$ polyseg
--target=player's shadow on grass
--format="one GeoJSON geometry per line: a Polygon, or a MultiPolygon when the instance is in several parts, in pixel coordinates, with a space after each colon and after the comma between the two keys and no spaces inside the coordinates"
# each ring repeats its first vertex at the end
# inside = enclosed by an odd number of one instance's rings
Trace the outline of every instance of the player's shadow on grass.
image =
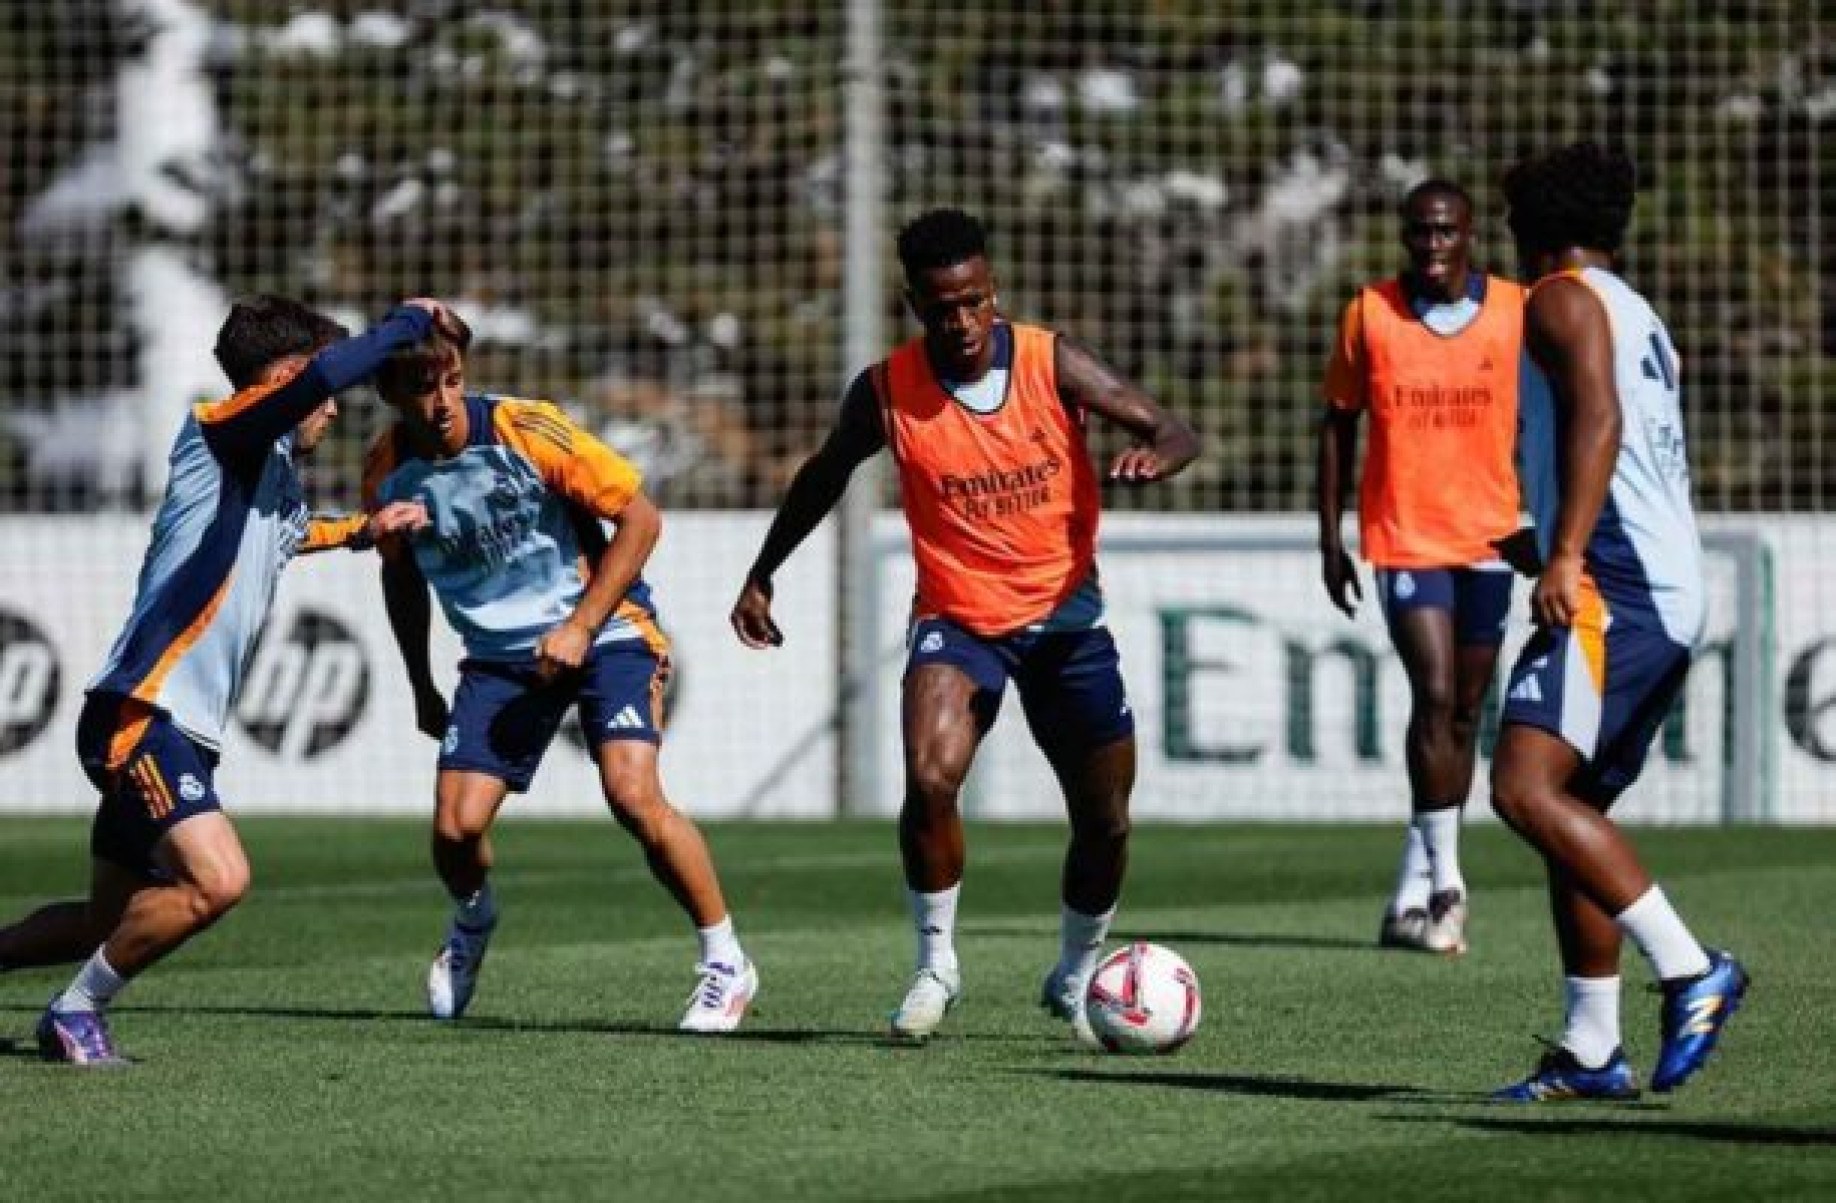
{"type": "MultiPolygon", "coordinates": [[[[923,1047],[921,1043],[890,1037],[883,1028],[836,1029],[828,1028],[773,1027],[752,1021],[734,1032],[711,1035],[680,1032],[671,1021],[643,1022],[613,1022],[527,1021],[494,1016],[470,1017],[454,1025],[462,1030],[583,1035],[644,1036],[678,1039],[692,1043],[724,1043],[786,1045],[846,1045],[900,1049],[923,1047]]],[[[939,1038],[939,1044],[959,1043],[1033,1045],[1039,1042],[1036,1036],[958,1032],[939,1038]]]]}
{"type": "Polygon", "coordinates": [[[1278,1075],[1228,1074],[1163,1070],[1122,1070],[1060,1069],[1041,1072],[1064,1081],[1105,1085],[1154,1086],[1256,1097],[1268,1097],[1310,1101],[1361,1103],[1369,1102],[1442,1104],[1478,1101],[1478,1096],[1448,1092],[1437,1092],[1400,1084],[1339,1082],[1278,1075]]]}
{"type": "Polygon", "coordinates": [[[1140,930],[1122,929],[1112,933],[1112,939],[1124,941],[1146,941],[1170,945],[1191,944],[1272,949],[1292,949],[1382,952],[1373,940],[1299,934],[1182,930],[1140,930]]]}
{"type": "MultiPolygon", "coordinates": [[[[1293,949],[1335,951],[1381,951],[1373,940],[1300,934],[1118,928],[1110,933],[1110,942],[1150,941],[1170,946],[1187,945],[1208,945],[1270,949],[1293,949]]],[[[1053,939],[1056,935],[1056,927],[1038,925],[969,922],[959,926],[962,934],[980,936],[1025,937],[1031,939],[1053,939]]]]}
{"type": "Polygon", "coordinates": [[[692,1043],[750,1043],[784,1045],[825,1044],[874,1044],[880,1037],[874,1031],[806,1028],[777,1028],[751,1023],[733,1032],[709,1035],[678,1031],[673,1021],[610,1021],[526,1020],[502,1016],[480,1015],[466,1018],[452,1025],[455,1030],[474,1033],[545,1034],[600,1036],[631,1036],[676,1039],[692,1043]]]}
{"type": "Polygon", "coordinates": [[[34,1039],[0,1038],[0,1059],[31,1060],[35,1061],[41,1058],[34,1039]]]}
{"type": "MultiPolygon", "coordinates": [[[[1413,1115],[1383,1117],[1396,1122],[1421,1123],[1448,1123],[1470,1130],[1550,1137],[1596,1136],[1647,1136],[1686,1139],[1715,1143],[1764,1146],[1836,1148],[1836,1129],[1812,1129],[1718,1121],[1650,1120],[1566,1116],[1555,1119],[1508,1116],[1476,1116],[1440,1118],[1413,1115]]],[[[1622,1104],[1622,1109],[1666,1110],[1660,1103],[1622,1104]]]]}
{"type": "MultiPolygon", "coordinates": [[[[474,1014],[453,1022],[433,1020],[423,1009],[324,1008],[221,1004],[199,1004],[135,1004],[117,1008],[115,1014],[135,1014],[232,1017],[289,1020],[317,1020],[362,1023],[384,1022],[447,1027],[457,1032],[479,1034],[516,1033],[600,1036],[638,1036],[671,1038],[694,1042],[713,1041],[786,1045],[825,1044],[899,1048],[916,1047],[912,1042],[890,1038],[882,1027],[850,1029],[774,1027],[752,1021],[737,1031],[712,1037],[678,1031],[673,1021],[595,1021],[520,1019],[504,1015],[474,1014]]],[[[951,1033],[942,1041],[987,1044],[1037,1045],[1040,1038],[1023,1034],[969,1033],[951,1033]]],[[[0,1056],[37,1056],[32,1042],[9,1042],[0,1037],[0,1056]]],[[[0,1012],[14,1011],[38,1015],[40,1007],[0,1006],[0,1012]]]]}
{"type": "MultiPolygon", "coordinates": [[[[831,1028],[775,1027],[752,1020],[734,1032],[709,1035],[678,1031],[673,1021],[569,1021],[523,1020],[500,1016],[470,1016],[452,1025],[459,1030],[481,1032],[546,1033],[574,1035],[642,1036],[678,1039],[692,1043],[747,1043],[781,1045],[845,1045],[899,1049],[923,1048],[926,1043],[891,1037],[883,1027],[843,1029],[831,1028]]],[[[1037,1046],[1041,1036],[971,1032],[952,1032],[935,1039],[939,1045],[959,1044],[1037,1046]]]]}

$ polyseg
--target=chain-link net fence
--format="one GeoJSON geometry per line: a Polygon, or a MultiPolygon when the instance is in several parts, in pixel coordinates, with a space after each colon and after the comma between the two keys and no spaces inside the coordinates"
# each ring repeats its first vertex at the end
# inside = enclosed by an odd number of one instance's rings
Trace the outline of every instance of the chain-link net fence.
{"type": "MultiPolygon", "coordinates": [[[[767,509],[830,423],[841,384],[846,193],[846,2],[566,2],[9,0],[0,31],[0,510],[22,516],[144,510],[158,496],[169,441],[189,402],[224,390],[208,349],[228,299],[258,290],[295,294],[359,326],[405,294],[448,297],[479,332],[469,376],[478,388],[555,399],[645,467],[650,488],[671,513],[767,509]]],[[[1800,514],[1790,556],[1771,546],[1764,710],[1728,720],[1779,729],[1781,756],[1836,754],[1821,726],[1831,670],[1792,657],[1819,647],[1835,587],[1797,561],[1836,549],[1836,528],[1818,522],[1836,496],[1836,460],[1826,419],[1836,337],[1836,26],[1813,3],[1525,0],[1459,5],[1410,0],[1301,4],[1003,0],[952,10],[889,0],[878,4],[886,117],[874,186],[885,190],[884,263],[897,222],[934,203],[968,207],[988,222],[1005,311],[1066,330],[1123,368],[1203,432],[1204,459],[1171,486],[1110,497],[1112,508],[1198,515],[1281,515],[1310,509],[1319,378],[1339,310],[1358,284],[1400,266],[1395,204],[1410,184],[1432,173],[1462,181],[1477,197],[1484,263],[1513,269],[1495,182],[1517,156],[1580,135],[1611,139],[1632,152],[1644,178],[1624,271],[1668,320],[1685,361],[1684,397],[1699,506],[1709,515],[1800,514]]],[[[325,505],[350,504],[377,407],[353,402],[310,475],[325,505]]],[[[730,598],[748,539],[673,572],[677,596],[730,598]]],[[[816,750],[835,701],[832,681],[784,738],[816,750]]],[[[1263,568],[1206,560],[1218,597],[1237,596],[1263,568]]],[[[725,632],[680,629],[692,699],[696,651],[725,632]]],[[[1275,813],[1308,813],[1306,786],[1285,784],[1275,813]]],[[[760,785],[738,767],[723,797],[757,798],[760,785]]],[[[805,641],[826,644],[827,605],[813,605],[805,641]]],[[[769,762],[774,736],[763,727],[742,759],[769,762]]],[[[1333,636],[1324,599],[1296,619],[1333,636]]],[[[795,563],[832,594],[814,547],[795,563]]],[[[887,329],[912,332],[891,289],[887,329]]],[[[1253,722],[1237,698],[1215,720],[1253,722]]],[[[767,692],[756,708],[782,714],[789,703],[767,692]]],[[[1383,751],[1400,797],[1399,748],[1383,751]]],[[[65,695],[92,666],[68,664],[65,695]]]]}

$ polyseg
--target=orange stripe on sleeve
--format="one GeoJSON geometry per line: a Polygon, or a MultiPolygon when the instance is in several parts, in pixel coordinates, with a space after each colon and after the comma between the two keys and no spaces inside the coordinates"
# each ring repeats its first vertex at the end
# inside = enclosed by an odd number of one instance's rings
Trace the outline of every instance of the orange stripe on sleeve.
{"type": "Polygon", "coordinates": [[[564,451],[572,451],[572,430],[557,420],[536,411],[522,411],[513,414],[511,418],[513,425],[532,434],[548,438],[564,451]]]}
{"type": "Polygon", "coordinates": [[[246,412],[290,382],[306,366],[303,360],[294,370],[283,374],[276,379],[250,386],[221,401],[200,403],[193,406],[193,411],[202,425],[212,425],[232,419],[246,412]]]}
{"type": "Polygon", "coordinates": [[[614,519],[641,490],[641,476],[634,465],[566,417],[552,403],[506,400],[497,406],[493,419],[498,438],[531,461],[548,487],[600,518],[614,519]]]}
{"type": "Polygon", "coordinates": [[[313,517],[309,519],[307,532],[300,548],[301,552],[307,553],[344,547],[364,531],[368,519],[361,514],[336,518],[313,517]]]}

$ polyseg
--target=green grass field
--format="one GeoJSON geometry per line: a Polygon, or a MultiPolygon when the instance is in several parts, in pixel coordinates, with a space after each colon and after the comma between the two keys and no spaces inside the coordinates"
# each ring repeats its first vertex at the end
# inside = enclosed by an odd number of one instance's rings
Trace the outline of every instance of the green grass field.
{"type": "MultiPolygon", "coordinates": [[[[910,947],[890,825],[715,825],[709,830],[743,934],[764,975],[759,1008],[738,1038],[681,1039],[670,1030],[691,982],[692,940],[628,841],[610,824],[504,823],[498,833],[502,921],[472,1013],[455,1027],[423,1018],[420,981],[445,919],[417,823],[372,821],[245,820],[257,887],[241,911],[131,988],[114,1014],[117,1035],[139,1066],[90,1074],[32,1060],[29,1029],[64,970],[0,976],[0,1200],[712,1199],[1149,1200],[1214,1198],[1836,1198],[1835,831],[1726,830],[1641,832],[1649,862],[1704,937],[1739,950],[1757,984],[1712,1067],[1671,1100],[1516,1108],[1484,1105],[1482,1092],[1526,1070],[1558,1020],[1559,987],[1536,861],[1497,827],[1468,834],[1474,952],[1455,962],[1371,948],[1397,834],[1379,827],[1150,827],[1139,831],[1119,935],[1155,938],[1188,956],[1205,986],[1206,1019],[1194,1043],[1171,1059],[1131,1060],[1084,1052],[1032,1004],[1055,948],[1058,827],[976,827],[963,905],[964,1002],[928,1048],[891,1047],[880,1034],[908,970],[910,947]]],[[[83,881],[85,824],[67,819],[0,823],[0,912],[15,913],[83,881]]],[[[1627,954],[1627,1051],[1647,1070],[1655,1049],[1656,1004],[1635,955],[1627,954]]]]}

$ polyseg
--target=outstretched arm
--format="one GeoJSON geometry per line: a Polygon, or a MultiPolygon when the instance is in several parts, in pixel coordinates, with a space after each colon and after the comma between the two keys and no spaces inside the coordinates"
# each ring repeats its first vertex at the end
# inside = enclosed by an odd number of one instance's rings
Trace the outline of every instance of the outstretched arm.
{"type": "Polygon", "coordinates": [[[860,374],[847,392],[837,422],[820,448],[796,473],[746,577],[729,619],[737,635],[748,647],[761,648],[781,644],[784,638],[771,616],[772,578],[777,570],[839,501],[855,468],[886,445],[879,407],[868,373],[860,374]]]}
{"type": "Polygon", "coordinates": [[[369,378],[392,352],[426,337],[444,312],[438,301],[419,299],[400,305],[364,334],[332,344],[315,354],[302,369],[286,380],[251,386],[225,400],[194,407],[207,445],[226,464],[258,462],[277,440],[293,429],[326,399],[369,378]]]}
{"type": "Polygon", "coordinates": [[[1055,340],[1055,365],[1060,395],[1068,404],[1096,413],[1128,431],[1136,444],[1117,455],[1108,472],[1110,479],[1127,483],[1142,483],[1174,476],[1196,458],[1199,448],[1197,436],[1186,422],[1158,405],[1152,398],[1088,349],[1061,334],[1055,340]]]}
{"type": "Polygon", "coordinates": [[[1563,430],[1560,451],[1560,500],[1550,541],[1550,555],[1531,597],[1533,615],[1540,624],[1571,626],[1579,608],[1585,549],[1604,507],[1620,447],[1623,418],[1615,381],[1611,329],[1604,305],[1585,283],[1564,276],[1539,285],[1531,295],[1525,314],[1525,346],[1547,377],[1563,430]]]}
{"type": "Polygon", "coordinates": [[[298,550],[299,554],[309,554],[340,548],[356,551],[370,550],[383,540],[420,530],[429,523],[425,507],[419,502],[392,502],[370,513],[335,516],[314,515],[309,518],[307,532],[298,550]]]}

